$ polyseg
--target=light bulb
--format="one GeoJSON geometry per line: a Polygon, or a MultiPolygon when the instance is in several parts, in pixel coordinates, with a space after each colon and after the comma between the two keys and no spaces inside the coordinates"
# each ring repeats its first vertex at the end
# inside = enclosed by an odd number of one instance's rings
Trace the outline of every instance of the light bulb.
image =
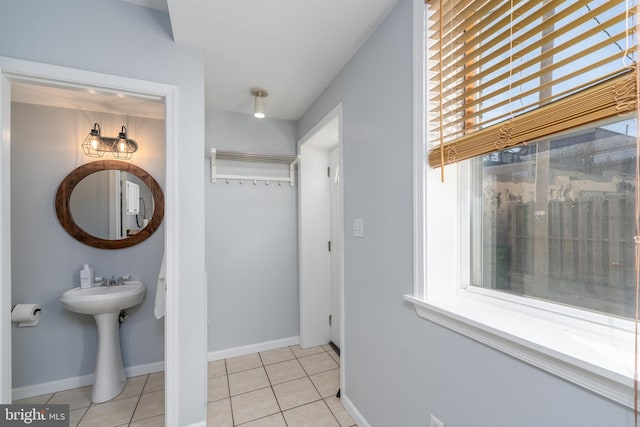
{"type": "Polygon", "coordinates": [[[265,90],[256,88],[251,90],[251,94],[254,96],[254,117],[260,119],[265,118],[266,114],[265,113],[265,97],[268,96],[268,92],[265,90]]]}
{"type": "Polygon", "coordinates": [[[97,150],[99,146],[99,142],[98,138],[94,136],[91,140],[91,148],[95,150],[97,150]]]}

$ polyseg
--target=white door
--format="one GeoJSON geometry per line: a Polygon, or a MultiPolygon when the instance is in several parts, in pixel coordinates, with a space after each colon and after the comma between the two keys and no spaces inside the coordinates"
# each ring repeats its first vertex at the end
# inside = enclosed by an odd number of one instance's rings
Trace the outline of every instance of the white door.
{"type": "Polygon", "coordinates": [[[331,311],[330,316],[331,340],[339,349],[341,345],[340,327],[342,321],[341,316],[341,300],[343,292],[342,287],[343,279],[342,262],[343,240],[341,231],[342,215],[342,206],[340,195],[340,189],[342,173],[340,169],[339,148],[335,147],[330,152],[330,239],[331,243],[330,266],[331,311]]]}

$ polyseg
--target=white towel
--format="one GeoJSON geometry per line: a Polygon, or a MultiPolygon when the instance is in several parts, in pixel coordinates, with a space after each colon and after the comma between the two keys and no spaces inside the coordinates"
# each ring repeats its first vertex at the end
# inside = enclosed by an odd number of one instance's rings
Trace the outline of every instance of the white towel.
{"type": "Polygon", "coordinates": [[[166,309],[166,255],[163,255],[163,257],[158,277],[157,284],[157,288],[156,292],[154,314],[157,319],[161,319],[165,315],[166,309]]]}

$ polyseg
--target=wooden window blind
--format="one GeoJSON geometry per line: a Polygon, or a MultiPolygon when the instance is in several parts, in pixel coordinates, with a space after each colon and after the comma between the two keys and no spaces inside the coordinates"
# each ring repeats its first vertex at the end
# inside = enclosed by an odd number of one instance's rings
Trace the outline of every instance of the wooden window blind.
{"type": "Polygon", "coordinates": [[[436,0],[427,2],[427,35],[428,139],[440,145],[429,152],[428,161],[433,168],[533,141],[570,128],[584,125],[619,114],[635,113],[637,95],[635,69],[636,52],[635,15],[636,0],[549,0],[541,1],[519,0],[436,0]]]}

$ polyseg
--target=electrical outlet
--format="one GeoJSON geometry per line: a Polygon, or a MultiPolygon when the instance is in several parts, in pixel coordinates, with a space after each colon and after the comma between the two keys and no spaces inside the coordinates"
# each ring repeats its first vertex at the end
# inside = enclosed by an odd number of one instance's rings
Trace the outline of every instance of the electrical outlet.
{"type": "Polygon", "coordinates": [[[432,414],[430,416],[430,427],[444,427],[444,423],[432,414]]]}

